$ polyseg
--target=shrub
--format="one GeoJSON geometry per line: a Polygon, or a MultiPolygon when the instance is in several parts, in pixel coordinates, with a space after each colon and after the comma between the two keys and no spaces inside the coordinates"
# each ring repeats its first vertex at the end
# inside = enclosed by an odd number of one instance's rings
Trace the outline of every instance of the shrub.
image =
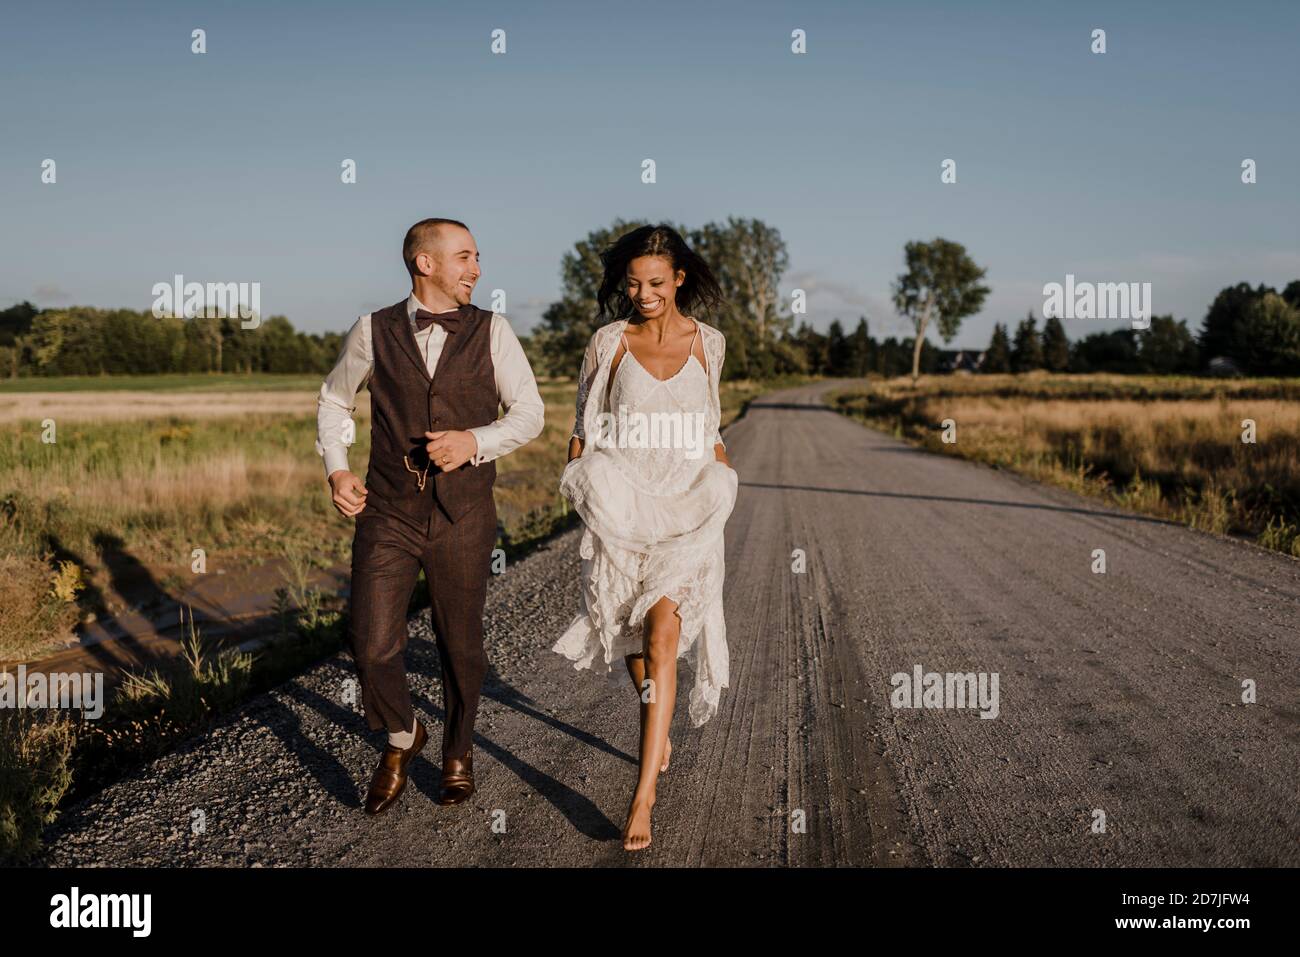
{"type": "Polygon", "coordinates": [[[55,713],[52,717],[25,710],[7,710],[0,713],[0,862],[20,863],[31,857],[40,847],[41,832],[57,815],[56,808],[71,783],[70,757],[75,736],[72,722],[66,715],[55,713]]]}

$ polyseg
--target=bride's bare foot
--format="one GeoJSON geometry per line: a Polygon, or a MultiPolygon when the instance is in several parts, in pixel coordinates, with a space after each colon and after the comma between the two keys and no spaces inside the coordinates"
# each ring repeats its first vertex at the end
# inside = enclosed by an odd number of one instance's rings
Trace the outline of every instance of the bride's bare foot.
{"type": "Polygon", "coordinates": [[[672,752],[671,739],[666,739],[665,752],[663,762],[661,766],[661,772],[666,772],[669,767],[670,759],[672,752]]]}
{"type": "Polygon", "coordinates": [[[641,801],[634,795],[629,811],[627,821],[623,830],[623,845],[625,850],[632,851],[644,849],[651,844],[651,810],[655,800],[641,801]]]}

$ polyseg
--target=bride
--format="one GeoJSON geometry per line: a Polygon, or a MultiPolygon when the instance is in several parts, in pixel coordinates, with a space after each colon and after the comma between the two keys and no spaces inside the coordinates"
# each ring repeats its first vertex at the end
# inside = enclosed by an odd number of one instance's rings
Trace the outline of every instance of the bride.
{"type": "Polygon", "coordinates": [[[622,656],[640,702],[640,772],[622,835],[625,850],[648,847],[658,772],[668,770],[671,750],[668,734],[676,697],[677,657],[685,657],[695,675],[687,709],[694,727],[712,718],[729,676],[722,596],[724,573],[723,527],[733,508],[739,483],[720,436],[719,378],[726,346],[722,332],[683,313],[722,305],[723,296],[708,266],[670,226],[645,226],[623,235],[602,254],[604,275],[597,297],[600,318],[611,318],[591,336],[580,368],[575,427],[559,489],[585,523],[580,547],[584,605],[553,649],[584,667],[616,677],[615,660],[622,656]]]}

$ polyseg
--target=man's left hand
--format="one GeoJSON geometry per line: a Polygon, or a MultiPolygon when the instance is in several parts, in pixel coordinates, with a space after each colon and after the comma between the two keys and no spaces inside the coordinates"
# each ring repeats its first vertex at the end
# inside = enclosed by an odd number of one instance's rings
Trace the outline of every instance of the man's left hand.
{"type": "Polygon", "coordinates": [[[430,439],[426,446],[430,462],[444,472],[453,470],[468,462],[478,451],[477,441],[472,432],[460,430],[448,430],[436,432],[425,432],[425,436],[430,439]]]}

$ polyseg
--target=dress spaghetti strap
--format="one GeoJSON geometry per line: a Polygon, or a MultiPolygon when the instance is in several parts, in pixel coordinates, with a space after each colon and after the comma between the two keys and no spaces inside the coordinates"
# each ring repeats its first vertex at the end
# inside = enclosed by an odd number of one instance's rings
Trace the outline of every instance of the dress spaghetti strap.
{"type": "MultiPolygon", "coordinates": [[[[693,355],[695,342],[699,335],[700,329],[698,320],[693,317],[689,317],[695,326],[692,342],[688,351],[687,364],[693,355]]],[[[621,336],[624,352],[622,359],[625,359],[630,352],[630,347],[626,339],[625,331],[621,336]]],[[[706,375],[709,371],[708,366],[708,356],[705,352],[705,361],[703,365],[706,375]]],[[[611,378],[611,387],[612,385],[612,376],[611,378]]]]}
{"type": "MultiPolygon", "coordinates": [[[[688,362],[693,353],[695,340],[698,338],[700,330],[698,320],[695,320],[692,316],[692,320],[695,326],[695,332],[690,349],[688,352],[688,362]]],[[[707,375],[709,373],[707,352],[705,352],[705,358],[704,369],[707,375]]]]}

